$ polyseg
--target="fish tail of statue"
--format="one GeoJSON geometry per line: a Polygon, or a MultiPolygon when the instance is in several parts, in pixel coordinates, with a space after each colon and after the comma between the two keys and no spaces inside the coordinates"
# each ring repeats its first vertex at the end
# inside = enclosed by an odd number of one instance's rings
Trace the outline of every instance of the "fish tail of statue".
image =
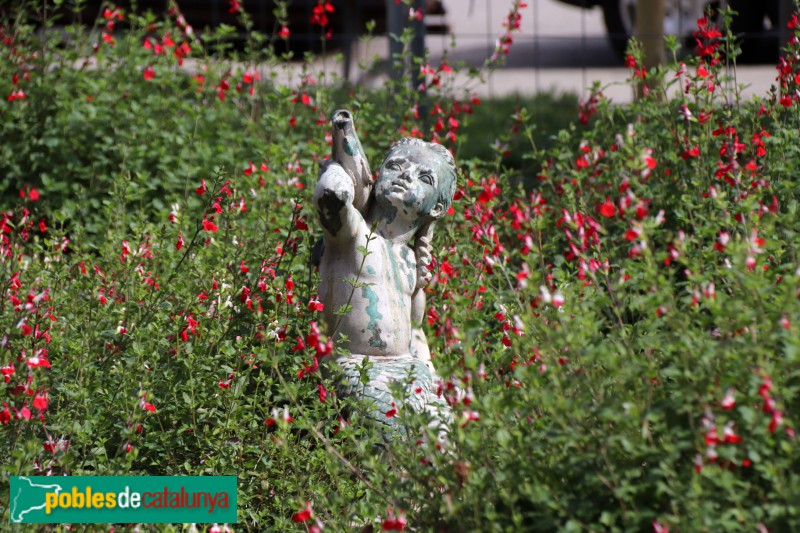
{"type": "Polygon", "coordinates": [[[418,414],[425,412],[431,417],[430,426],[442,433],[452,418],[451,408],[438,393],[438,377],[425,362],[412,358],[395,358],[384,360],[378,357],[372,358],[366,372],[369,379],[364,383],[361,375],[364,358],[356,356],[346,356],[336,361],[345,374],[339,392],[344,395],[356,394],[367,402],[368,411],[365,416],[386,429],[386,436],[391,439],[394,433],[403,431],[397,416],[398,410],[407,409],[418,414]],[[402,399],[395,396],[392,391],[391,383],[401,381],[410,374],[414,379],[409,385],[406,396],[402,399]]]}

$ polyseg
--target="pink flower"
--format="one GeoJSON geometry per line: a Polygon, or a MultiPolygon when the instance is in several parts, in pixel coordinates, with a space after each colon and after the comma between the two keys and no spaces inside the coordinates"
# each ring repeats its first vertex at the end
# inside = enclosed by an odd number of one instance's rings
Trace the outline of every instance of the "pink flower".
{"type": "Polygon", "coordinates": [[[725,425],[723,432],[725,442],[731,444],[736,444],[742,441],[742,437],[736,434],[733,428],[733,422],[730,422],[725,425]]]}
{"type": "Polygon", "coordinates": [[[652,521],[653,533],[669,533],[669,527],[665,525],[663,525],[657,521],[652,521]]]}
{"type": "Polygon", "coordinates": [[[565,298],[561,292],[557,291],[552,297],[552,303],[554,307],[558,308],[562,306],[565,302],[565,298]]]}
{"type": "Polygon", "coordinates": [[[736,403],[734,396],[734,390],[730,387],[726,392],[726,393],[721,403],[721,407],[727,410],[731,410],[735,407],[736,403]]]}

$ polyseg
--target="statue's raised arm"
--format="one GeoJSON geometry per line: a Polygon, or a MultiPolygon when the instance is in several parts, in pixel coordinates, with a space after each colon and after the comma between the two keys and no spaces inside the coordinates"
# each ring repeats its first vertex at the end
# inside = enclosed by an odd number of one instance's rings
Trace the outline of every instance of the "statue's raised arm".
{"type": "Polygon", "coordinates": [[[326,232],[328,238],[335,240],[352,238],[361,221],[366,214],[372,188],[372,178],[368,163],[357,135],[351,114],[345,110],[339,110],[334,113],[331,120],[332,130],[332,158],[321,167],[320,174],[313,197],[319,216],[321,224],[326,232]]]}
{"type": "Polygon", "coordinates": [[[337,110],[331,119],[332,131],[332,161],[340,165],[351,178],[354,186],[354,193],[353,206],[366,217],[373,184],[373,178],[367,159],[360,142],[351,113],[346,110],[337,110]]]}

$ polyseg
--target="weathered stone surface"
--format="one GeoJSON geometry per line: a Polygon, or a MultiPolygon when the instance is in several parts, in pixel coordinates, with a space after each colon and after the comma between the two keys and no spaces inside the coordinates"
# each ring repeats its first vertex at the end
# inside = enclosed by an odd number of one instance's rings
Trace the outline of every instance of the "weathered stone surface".
{"type": "Polygon", "coordinates": [[[374,402],[373,418],[392,427],[393,421],[385,416],[393,401],[400,408],[402,401],[392,397],[388,384],[395,379],[404,380],[411,371],[418,381],[405,405],[417,411],[425,409],[440,417],[446,417],[447,406],[436,394],[436,377],[422,326],[425,310],[424,286],[429,279],[430,243],[435,223],[449,208],[455,190],[456,172],[452,156],[443,146],[411,138],[401,139],[390,148],[374,183],[350,113],[341,109],[332,115],[333,147],[332,160],[321,168],[314,199],[323,231],[324,245],[319,264],[321,280],[319,289],[328,333],[340,347],[349,350],[351,355],[337,360],[345,372],[344,392],[362,396],[374,402]],[[361,386],[356,367],[365,356],[370,356],[369,384],[361,386]],[[344,305],[350,310],[342,316],[335,313],[344,305]]]}

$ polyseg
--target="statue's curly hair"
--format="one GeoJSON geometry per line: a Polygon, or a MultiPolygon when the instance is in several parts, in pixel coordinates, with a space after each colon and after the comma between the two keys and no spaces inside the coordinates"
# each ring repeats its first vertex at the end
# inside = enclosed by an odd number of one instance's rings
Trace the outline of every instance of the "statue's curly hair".
{"type": "Polygon", "coordinates": [[[446,213],[450,206],[456,189],[457,181],[457,169],[453,155],[447,148],[440,144],[424,141],[420,139],[412,137],[404,137],[392,144],[385,157],[384,162],[388,159],[396,148],[409,145],[422,147],[430,151],[444,159],[447,171],[440,179],[438,186],[439,195],[437,199],[443,206],[443,213],[446,213]]]}

